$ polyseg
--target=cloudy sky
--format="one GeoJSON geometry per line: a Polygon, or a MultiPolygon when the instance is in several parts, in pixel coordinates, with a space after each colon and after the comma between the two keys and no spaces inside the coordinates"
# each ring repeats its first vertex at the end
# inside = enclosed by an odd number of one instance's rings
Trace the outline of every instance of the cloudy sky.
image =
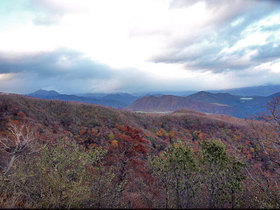
{"type": "Polygon", "coordinates": [[[0,91],[6,92],[27,93],[40,89],[56,90],[62,93],[105,92],[126,92],[131,93],[157,91],[176,91],[222,89],[280,83],[280,0],[274,0],[0,0],[0,91]]]}

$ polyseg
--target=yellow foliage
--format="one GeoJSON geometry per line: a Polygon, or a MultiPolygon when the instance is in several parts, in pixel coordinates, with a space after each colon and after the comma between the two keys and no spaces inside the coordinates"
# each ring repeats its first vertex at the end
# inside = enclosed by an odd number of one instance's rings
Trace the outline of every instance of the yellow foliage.
{"type": "Polygon", "coordinates": [[[251,147],[250,146],[250,150],[253,154],[255,151],[255,149],[251,147]]]}
{"type": "Polygon", "coordinates": [[[108,136],[109,139],[111,140],[115,138],[113,134],[111,132],[108,136]]]}
{"type": "Polygon", "coordinates": [[[118,146],[118,141],[116,140],[112,140],[112,142],[111,143],[114,148],[117,148],[118,146]]]}
{"type": "Polygon", "coordinates": [[[162,133],[160,129],[156,134],[157,136],[161,137],[162,135],[162,133]]]}

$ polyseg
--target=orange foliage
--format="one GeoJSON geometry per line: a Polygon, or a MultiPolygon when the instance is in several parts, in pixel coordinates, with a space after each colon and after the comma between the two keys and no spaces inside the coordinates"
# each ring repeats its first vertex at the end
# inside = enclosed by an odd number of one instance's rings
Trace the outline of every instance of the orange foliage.
{"type": "Polygon", "coordinates": [[[98,132],[98,130],[93,128],[91,130],[94,135],[96,135],[98,132]]]}
{"type": "Polygon", "coordinates": [[[111,145],[114,147],[112,148],[117,148],[118,146],[118,141],[116,140],[112,140],[111,145]]]}
{"type": "Polygon", "coordinates": [[[201,132],[198,136],[199,141],[200,140],[203,140],[205,135],[205,134],[201,132]]]}

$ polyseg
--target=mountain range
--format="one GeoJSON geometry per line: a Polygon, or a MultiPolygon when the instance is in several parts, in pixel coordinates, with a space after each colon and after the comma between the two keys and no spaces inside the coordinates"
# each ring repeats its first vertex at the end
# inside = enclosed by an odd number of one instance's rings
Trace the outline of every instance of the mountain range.
{"type": "Polygon", "coordinates": [[[61,94],[53,90],[48,91],[41,89],[33,93],[27,94],[27,96],[35,97],[36,98],[49,99],[53,99],[67,101],[73,101],[87,103],[97,104],[111,107],[116,108],[122,108],[127,106],[134,102],[137,98],[138,97],[125,93],[111,94],[105,95],[83,94],[85,95],[79,94],[81,95],[73,95],[61,94]]]}
{"type": "MultiPolygon", "coordinates": [[[[280,85],[262,85],[260,86],[245,87],[239,88],[226,89],[216,90],[207,90],[207,92],[214,93],[228,93],[233,95],[244,96],[269,96],[276,93],[280,91],[280,85]]],[[[154,96],[168,95],[183,96],[188,96],[204,90],[196,90],[198,91],[192,90],[188,90],[190,91],[161,91],[146,93],[141,94],[138,96],[149,96],[153,95],[154,96]]]]}
{"type": "Polygon", "coordinates": [[[27,94],[28,96],[45,99],[54,99],[58,100],[97,104],[119,109],[125,109],[133,111],[150,112],[169,112],[181,109],[185,109],[214,114],[222,114],[242,118],[247,118],[258,113],[265,111],[265,106],[267,102],[271,100],[273,96],[280,96],[280,92],[276,92],[278,87],[280,91],[280,86],[275,85],[273,86],[264,86],[244,88],[234,89],[228,90],[229,92],[244,93],[239,95],[234,95],[229,93],[210,91],[209,92],[201,91],[187,96],[177,95],[162,95],[161,93],[147,94],[143,97],[139,97],[126,93],[105,94],[103,93],[89,93],[73,95],[61,94],[53,90],[43,90],[41,89],[33,93],[27,94]],[[265,95],[269,93],[275,93],[267,96],[265,95]],[[252,93],[251,95],[247,95],[246,93],[252,93]]]}
{"type": "Polygon", "coordinates": [[[216,114],[223,114],[237,117],[242,118],[247,118],[251,115],[265,111],[265,106],[268,101],[271,100],[273,96],[280,96],[280,92],[269,96],[250,96],[246,97],[234,95],[227,93],[213,93],[202,91],[199,92],[186,97],[169,95],[165,95],[157,97],[155,96],[148,96],[141,98],[137,100],[126,108],[133,111],[154,112],[168,112],[177,110],[183,108],[196,111],[209,113],[216,114]]]}
{"type": "Polygon", "coordinates": [[[208,92],[215,93],[229,93],[233,95],[248,96],[269,96],[276,93],[280,91],[280,85],[261,85],[263,86],[258,86],[239,88],[230,89],[220,90],[216,90],[210,91],[208,92]]]}

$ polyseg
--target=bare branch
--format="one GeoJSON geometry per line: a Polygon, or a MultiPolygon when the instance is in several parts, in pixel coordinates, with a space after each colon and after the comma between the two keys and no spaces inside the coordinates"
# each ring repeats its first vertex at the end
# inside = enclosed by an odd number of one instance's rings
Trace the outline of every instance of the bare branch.
{"type": "Polygon", "coordinates": [[[2,151],[6,151],[11,158],[10,159],[8,164],[7,162],[7,168],[4,173],[5,174],[9,171],[16,159],[20,157],[25,155],[29,155],[37,152],[40,150],[37,146],[35,139],[35,135],[33,129],[24,124],[20,125],[16,124],[10,124],[8,128],[9,133],[8,133],[7,137],[4,137],[0,139],[0,146],[2,151]]]}

